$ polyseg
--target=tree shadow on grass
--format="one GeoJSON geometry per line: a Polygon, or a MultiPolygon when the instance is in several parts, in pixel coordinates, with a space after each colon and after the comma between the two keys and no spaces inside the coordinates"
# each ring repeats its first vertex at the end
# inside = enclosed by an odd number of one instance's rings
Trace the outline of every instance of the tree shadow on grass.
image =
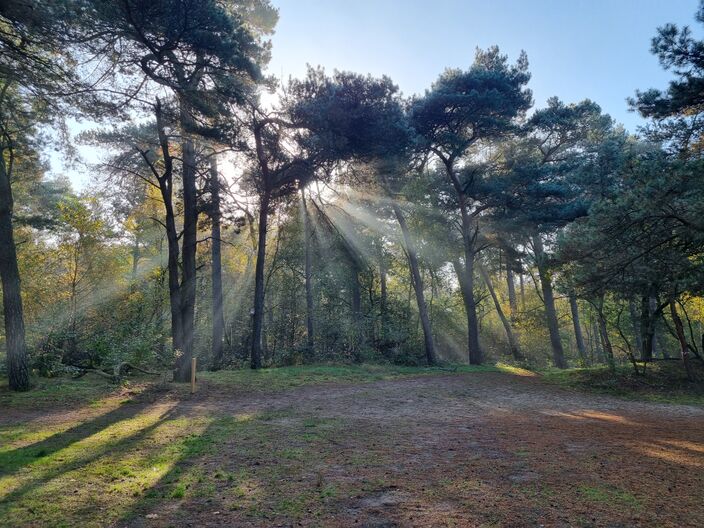
{"type": "Polygon", "coordinates": [[[143,404],[126,404],[86,422],[82,422],[66,431],[54,434],[45,439],[26,446],[0,453],[0,478],[10,475],[22,468],[70,446],[75,443],[87,438],[116,423],[130,419],[146,408],[143,404]]]}
{"type": "MultiPolygon", "coordinates": [[[[26,481],[3,497],[0,501],[0,513],[13,508],[24,498],[36,499],[36,494],[41,493],[41,488],[65,474],[85,467],[107,456],[116,456],[127,455],[131,452],[153,432],[163,424],[180,416],[182,412],[175,406],[156,418],[152,423],[116,440],[104,442],[95,449],[90,449],[65,463],[60,459],[50,462],[58,464],[45,470],[36,477],[28,476],[26,481]]],[[[47,444],[47,448],[51,448],[53,453],[93,434],[101,431],[111,425],[134,418],[139,410],[149,409],[148,407],[134,406],[134,409],[121,409],[123,412],[111,412],[109,417],[105,416],[88,424],[74,428],[73,435],[66,439],[61,438],[62,434],[54,435],[51,442],[47,444]]],[[[63,495],[66,490],[62,488],[57,491],[57,497],[48,497],[48,501],[54,499],[58,505],[67,498],[63,495]]],[[[94,489],[90,492],[96,492],[107,491],[94,489]]]]}
{"type": "Polygon", "coordinates": [[[169,509],[165,501],[182,499],[185,494],[198,496],[208,484],[200,475],[203,468],[204,456],[220,454],[215,451],[225,443],[231,441],[234,436],[242,433],[252,420],[256,420],[259,415],[248,415],[244,417],[225,415],[219,415],[211,420],[202,432],[188,437],[183,441],[178,457],[174,458],[170,469],[156,482],[142,493],[141,498],[132,505],[129,510],[124,512],[115,526],[143,526],[145,521],[140,518],[159,505],[159,510],[169,509]]]}

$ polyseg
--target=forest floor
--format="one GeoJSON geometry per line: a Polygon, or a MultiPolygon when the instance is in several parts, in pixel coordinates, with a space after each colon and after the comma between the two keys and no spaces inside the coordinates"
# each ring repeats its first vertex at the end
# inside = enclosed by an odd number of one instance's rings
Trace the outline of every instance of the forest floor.
{"type": "Polygon", "coordinates": [[[25,395],[0,395],[0,526],[212,527],[217,526],[368,526],[511,526],[704,527],[704,407],[634,401],[562,389],[525,370],[492,368],[444,370],[360,366],[275,369],[259,372],[222,372],[202,375],[195,396],[185,386],[137,381],[124,388],[106,390],[105,381],[73,380],[53,381],[25,395]]]}

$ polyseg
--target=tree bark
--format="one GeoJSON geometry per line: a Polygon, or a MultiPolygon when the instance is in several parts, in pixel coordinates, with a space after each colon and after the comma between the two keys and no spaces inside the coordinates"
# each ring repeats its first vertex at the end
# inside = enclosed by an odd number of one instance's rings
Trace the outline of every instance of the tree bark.
{"type": "Polygon", "coordinates": [[[380,286],[380,335],[382,342],[386,340],[386,330],[388,315],[388,298],[387,275],[387,266],[385,257],[382,249],[379,250],[379,264],[380,286]]]}
{"type": "Polygon", "coordinates": [[[514,273],[510,266],[507,266],[507,274],[506,274],[508,294],[509,299],[510,315],[511,322],[515,324],[515,321],[518,311],[517,299],[515,287],[515,278],[514,273]]]}
{"type": "Polygon", "coordinates": [[[514,359],[518,361],[523,361],[524,357],[520,349],[519,343],[515,336],[508,319],[504,313],[497,295],[495,291],[489,275],[485,268],[480,263],[478,267],[481,275],[486,285],[494,304],[495,308],[503,326],[509,343],[510,351],[514,359]]]}
{"type": "Polygon", "coordinates": [[[356,362],[362,362],[362,355],[361,353],[365,343],[365,338],[363,324],[361,297],[360,270],[354,262],[351,271],[351,305],[354,324],[354,344],[353,355],[356,362]]]}
{"type": "Polygon", "coordinates": [[[183,214],[182,254],[181,307],[182,329],[183,333],[182,354],[177,361],[174,376],[174,381],[187,382],[191,380],[191,362],[194,352],[194,326],[196,291],[196,256],[198,211],[196,177],[196,157],[194,141],[188,136],[188,127],[184,125],[190,117],[184,117],[187,111],[182,101],[181,120],[183,137],[182,142],[182,158],[183,214]]]}
{"type": "Polygon", "coordinates": [[[467,317],[468,339],[468,347],[469,363],[478,365],[482,363],[483,359],[483,352],[480,345],[476,300],[474,296],[474,267],[475,259],[473,225],[471,218],[467,209],[466,198],[461,194],[460,203],[462,222],[462,233],[465,259],[464,266],[464,273],[465,287],[463,290],[463,298],[467,317]]]}
{"type": "Polygon", "coordinates": [[[270,204],[271,195],[268,189],[262,193],[260,200],[260,204],[258,230],[258,240],[257,255],[255,267],[255,287],[254,300],[253,329],[251,353],[251,369],[258,369],[262,367],[262,331],[264,311],[265,293],[265,270],[266,244],[268,224],[268,215],[270,204]]]}
{"type": "Polygon", "coordinates": [[[428,312],[428,308],[425,300],[423,280],[420,271],[415,245],[412,239],[402,209],[395,203],[393,203],[393,210],[402,232],[407,258],[411,272],[413,288],[415,293],[419,316],[424,336],[424,344],[426,356],[427,365],[435,365],[437,362],[431,325],[428,312]]]}
{"type": "Polygon", "coordinates": [[[605,317],[603,313],[603,309],[600,305],[598,312],[598,318],[599,330],[602,342],[603,348],[607,361],[609,365],[612,369],[615,367],[615,363],[614,359],[613,348],[608,334],[608,330],[605,317]]]}
{"type": "Polygon", "coordinates": [[[689,381],[694,381],[695,379],[694,373],[689,356],[689,346],[686,339],[683,323],[678,313],[674,298],[669,302],[670,310],[679,344],[680,344],[680,352],[682,361],[689,381]]]}
{"type": "Polygon", "coordinates": [[[132,248],[132,263],[131,280],[132,286],[134,289],[138,276],[138,266],[140,258],[140,242],[139,235],[135,232],[135,237],[132,248]]]}
{"type": "Polygon", "coordinates": [[[305,263],[304,277],[305,281],[306,303],[306,333],[308,354],[312,357],[315,351],[314,316],[314,299],[312,281],[312,231],[309,211],[308,211],[304,189],[301,189],[301,208],[303,217],[304,237],[305,263]]]}
{"type": "Polygon", "coordinates": [[[519,272],[520,295],[521,305],[521,311],[525,312],[526,308],[525,299],[525,288],[524,275],[521,268],[519,272]]]}
{"type": "Polygon", "coordinates": [[[2,283],[4,320],[7,352],[6,362],[10,389],[16,391],[27,391],[30,387],[29,370],[25,339],[25,332],[20,277],[13,231],[13,200],[9,173],[5,164],[4,153],[0,148],[0,279],[2,283]]]}
{"type": "Polygon", "coordinates": [[[643,347],[642,335],[640,327],[640,318],[634,301],[631,297],[628,302],[629,312],[630,317],[632,325],[632,329],[635,341],[636,349],[642,353],[643,347]]]}
{"type": "MultiPolygon", "coordinates": [[[[167,262],[171,323],[172,345],[173,351],[178,354],[182,351],[183,335],[181,307],[181,297],[179,273],[179,261],[180,257],[179,238],[175,220],[175,215],[173,203],[173,159],[170,153],[169,142],[165,129],[160,101],[157,99],[155,110],[157,129],[164,166],[162,173],[157,178],[161,195],[164,205],[168,258],[167,262]]],[[[147,159],[144,154],[145,162],[147,159]]]]}
{"type": "Polygon", "coordinates": [[[209,184],[211,193],[211,270],[212,304],[212,366],[217,369],[222,367],[224,359],[224,334],[225,326],[223,308],[222,272],[221,251],[221,238],[220,183],[217,164],[217,159],[213,153],[210,163],[210,180],[209,184]]]}
{"type": "Polygon", "coordinates": [[[576,297],[574,293],[570,293],[569,298],[571,312],[574,330],[577,349],[582,362],[586,365],[587,361],[587,355],[580,321],[579,310],[576,297]]]}
{"type": "MultiPolygon", "coordinates": [[[[461,231],[465,261],[464,266],[459,268],[464,274],[463,278],[458,278],[462,287],[463,300],[466,312],[468,336],[468,355],[470,364],[481,364],[483,360],[483,352],[480,345],[476,300],[474,296],[474,263],[476,255],[475,250],[475,239],[477,232],[477,228],[469,211],[468,197],[454,169],[454,158],[444,158],[443,162],[448,176],[457,196],[461,217],[461,231]]],[[[459,271],[456,266],[455,272],[459,271]]]]}
{"type": "Polygon", "coordinates": [[[551,345],[554,365],[558,368],[566,368],[567,366],[564,356],[564,350],[562,345],[554,299],[551,277],[547,261],[547,257],[545,253],[540,235],[533,236],[533,243],[536,263],[541,284],[547,324],[550,336],[551,345]]]}

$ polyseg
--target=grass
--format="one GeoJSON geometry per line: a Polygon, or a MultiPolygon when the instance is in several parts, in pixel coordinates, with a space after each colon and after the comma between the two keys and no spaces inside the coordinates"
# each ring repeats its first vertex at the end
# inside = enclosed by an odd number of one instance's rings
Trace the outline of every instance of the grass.
{"type": "Polygon", "coordinates": [[[614,506],[628,508],[638,510],[642,508],[642,504],[635,496],[628,492],[615,487],[594,486],[582,485],[576,489],[579,495],[589,502],[603,503],[614,506]]]}
{"type": "MultiPolygon", "coordinates": [[[[198,372],[198,380],[239,392],[255,393],[279,392],[298,387],[331,383],[351,384],[434,375],[446,375],[476,372],[503,372],[515,375],[534,375],[529,371],[499,362],[497,365],[450,365],[442,367],[416,367],[381,364],[335,365],[314,365],[268,368],[254,371],[250,369],[226,370],[215,372],[198,372]]],[[[32,377],[32,390],[25,392],[9,392],[6,380],[0,380],[0,408],[10,408],[39,411],[57,407],[71,407],[79,404],[97,408],[122,403],[129,403],[147,389],[160,381],[150,376],[132,377],[118,385],[97,376],[87,375],[80,378],[65,377],[47,378],[32,377]]],[[[170,384],[172,390],[185,393],[189,390],[187,384],[176,385],[170,384]]]]}
{"type": "Polygon", "coordinates": [[[361,383],[421,376],[457,374],[472,372],[490,372],[509,371],[510,367],[486,365],[477,366],[455,365],[444,367],[413,367],[393,365],[362,364],[358,365],[314,365],[271,368],[254,371],[246,369],[199,373],[199,379],[205,380],[214,385],[225,386],[250,393],[277,392],[308,385],[318,385],[328,383],[361,383]]]}
{"type": "Polygon", "coordinates": [[[7,385],[7,379],[0,380],[0,408],[10,408],[40,410],[54,407],[58,405],[70,406],[74,404],[85,404],[96,407],[105,406],[109,397],[121,397],[125,401],[142,392],[148,384],[154,381],[154,377],[146,378],[133,378],[126,380],[121,384],[114,384],[102,378],[90,374],[80,378],[67,377],[45,378],[33,377],[31,381],[32,387],[30,391],[24,392],[11,392],[7,385]]]}
{"type": "Polygon", "coordinates": [[[541,372],[543,380],[568,389],[595,393],[612,395],[629,399],[666,403],[698,405],[704,405],[704,378],[704,369],[699,365],[698,379],[701,381],[691,382],[687,380],[682,366],[678,361],[649,364],[643,374],[636,374],[631,366],[619,366],[613,371],[607,367],[578,368],[561,370],[552,369],[541,372]]]}
{"type": "MultiPolygon", "coordinates": [[[[294,399],[273,410],[227,411],[215,407],[191,408],[186,385],[172,386],[168,398],[148,399],[150,384],[142,380],[118,387],[102,379],[42,379],[31,393],[15,394],[0,390],[1,403],[19,411],[31,409],[29,421],[0,424],[0,519],[9,526],[84,526],[127,525],[138,517],[173,511],[185,504],[204,512],[233,511],[259,525],[322,519],[359,497],[387,493],[402,477],[387,470],[396,467],[396,444],[400,429],[375,428],[363,421],[327,416],[298,408],[294,399]],[[55,420],[34,419],[35,397],[39,407],[76,410],[55,420]],[[365,478],[348,479],[351,473],[365,478]]],[[[364,383],[421,376],[462,374],[468,372],[500,372],[521,376],[536,376],[532,372],[507,365],[431,368],[365,364],[361,365],[330,365],[200,373],[200,380],[225,392],[273,393],[307,385],[364,383]]],[[[447,495],[471,502],[474,496],[492,491],[482,479],[470,471],[480,462],[467,461],[469,471],[460,479],[445,477],[436,485],[421,489],[421,496],[442,502],[447,495]]],[[[628,492],[620,488],[582,485],[574,491],[583,504],[601,503],[619,511],[641,509],[641,502],[628,492]]],[[[594,390],[593,382],[607,375],[597,369],[545,373],[544,378],[567,387],[594,390]]],[[[545,509],[554,501],[551,488],[540,483],[526,483],[514,492],[545,509]]],[[[518,443],[512,446],[512,458],[530,462],[533,448],[518,443]]],[[[365,388],[357,396],[364,399],[365,388]]]]}

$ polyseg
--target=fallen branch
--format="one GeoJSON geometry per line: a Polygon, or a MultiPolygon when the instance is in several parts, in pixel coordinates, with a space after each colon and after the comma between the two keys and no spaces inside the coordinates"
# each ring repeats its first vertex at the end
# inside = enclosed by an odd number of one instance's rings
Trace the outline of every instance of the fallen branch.
{"type": "Polygon", "coordinates": [[[95,374],[109,380],[114,383],[119,383],[123,376],[127,374],[131,370],[138,371],[150,375],[159,376],[163,373],[146,370],[126,362],[121,362],[115,366],[112,373],[103,370],[75,365],[68,365],[81,371],[74,376],[74,380],[80,378],[89,373],[95,374]]]}

